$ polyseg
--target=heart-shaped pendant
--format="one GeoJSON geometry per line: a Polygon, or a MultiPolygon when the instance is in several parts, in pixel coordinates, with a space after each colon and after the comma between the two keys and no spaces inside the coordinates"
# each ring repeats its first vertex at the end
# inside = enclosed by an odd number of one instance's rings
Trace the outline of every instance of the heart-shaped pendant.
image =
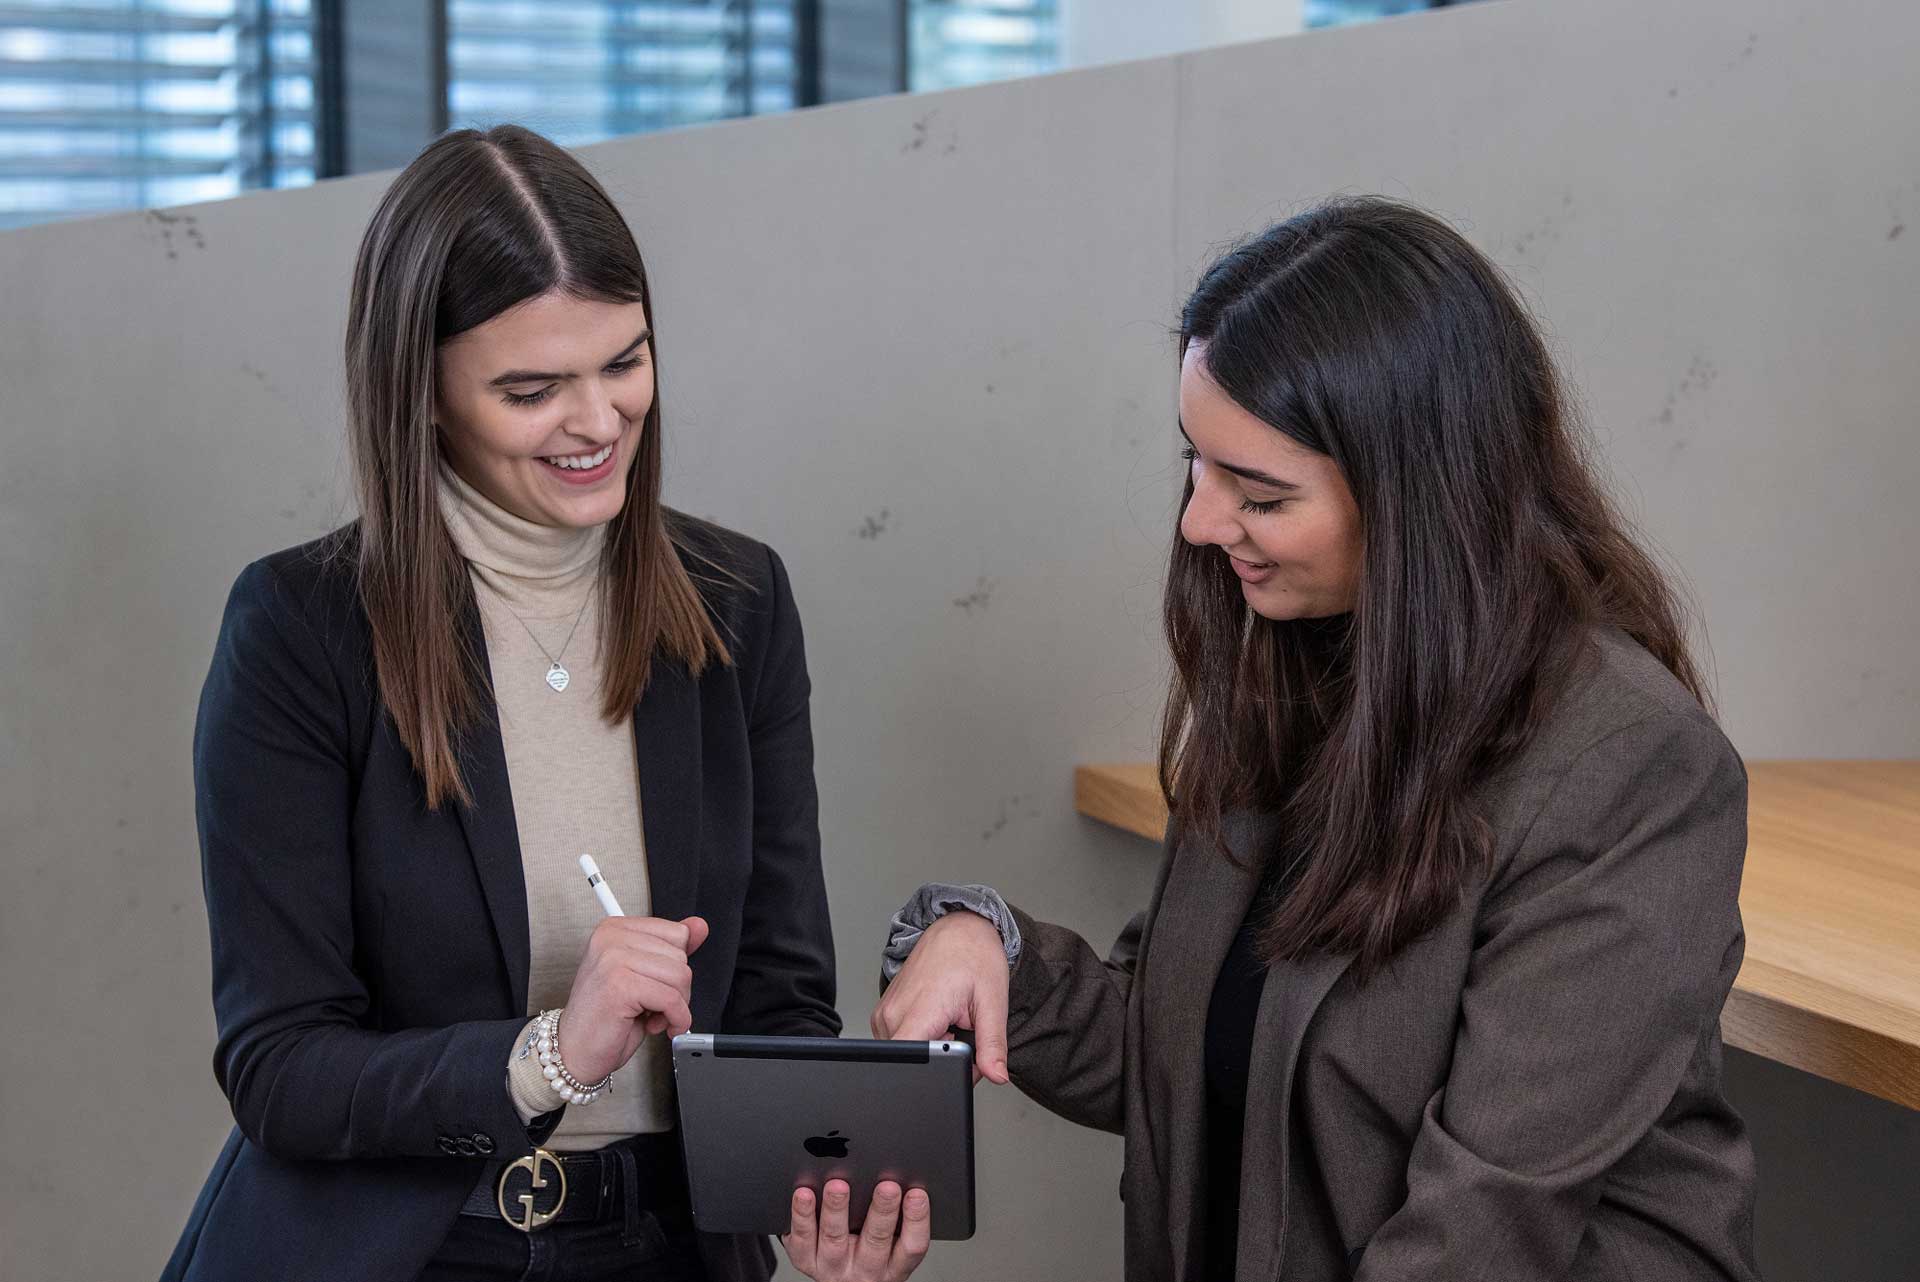
{"type": "Polygon", "coordinates": [[[546,682],[556,693],[565,691],[570,681],[570,674],[559,662],[554,661],[546,675],[546,682]]]}

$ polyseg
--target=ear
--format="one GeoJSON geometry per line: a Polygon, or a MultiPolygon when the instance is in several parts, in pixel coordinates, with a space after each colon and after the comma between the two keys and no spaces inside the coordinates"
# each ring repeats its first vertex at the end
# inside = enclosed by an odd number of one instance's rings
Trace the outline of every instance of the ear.
{"type": "Polygon", "coordinates": [[[430,384],[431,411],[436,434],[444,440],[447,430],[445,425],[455,417],[452,413],[445,394],[448,378],[446,358],[443,350],[437,346],[433,353],[428,373],[430,384]]]}
{"type": "Polygon", "coordinates": [[[436,355],[435,368],[432,375],[431,404],[432,425],[437,442],[444,452],[454,431],[448,425],[457,422],[457,416],[448,402],[445,393],[440,360],[436,355]]]}

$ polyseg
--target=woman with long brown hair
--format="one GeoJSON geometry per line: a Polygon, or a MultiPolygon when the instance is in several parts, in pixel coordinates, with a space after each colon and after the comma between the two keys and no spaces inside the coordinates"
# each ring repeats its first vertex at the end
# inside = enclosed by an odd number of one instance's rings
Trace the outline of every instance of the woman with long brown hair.
{"type": "MultiPolygon", "coordinates": [[[[213,1068],[237,1120],[164,1274],[169,1279],[766,1279],[774,1263],[767,1239],[697,1234],[690,1217],[665,1039],[680,1030],[837,1036],[833,951],[820,862],[806,667],[798,615],[781,560],[763,544],[663,507],[657,322],[639,249],[612,201],[575,158],[526,129],[445,135],[400,173],[370,220],[354,272],[345,351],[358,520],[324,539],[256,560],[233,587],[199,708],[193,758],[219,1034],[213,1068]],[[605,918],[576,861],[591,853],[629,915],[605,918]]],[[[807,1253],[812,1277],[905,1277],[926,1247],[927,1199],[887,1183],[876,1193],[859,1254],[807,1253]]],[[[818,1236],[845,1225],[845,1186],[828,1185],[818,1236]]]]}
{"type": "Polygon", "coordinates": [[[1721,1089],[1718,1016],[1743,954],[1737,898],[1745,839],[1745,771],[1712,717],[1676,596],[1607,501],[1538,328],[1494,265],[1441,221],[1400,203],[1356,198],[1312,209],[1223,254],[1204,274],[1181,317],[1180,419],[1190,468],[1166,586],[1165,627],[1176,670],[1161,739],[1161,781],[1171,812],[1164,868],[1151,902],[1104,960],[1068,928],[1036,921],[985,887],[925,886],[895,921],[875,1031],[909,1039],[972,1026],[983,1071],[1072,1120],[1125,1134],[1126,1276],[1138,1280],[1752,1279],[1752,1151],[1721,1089]]]}

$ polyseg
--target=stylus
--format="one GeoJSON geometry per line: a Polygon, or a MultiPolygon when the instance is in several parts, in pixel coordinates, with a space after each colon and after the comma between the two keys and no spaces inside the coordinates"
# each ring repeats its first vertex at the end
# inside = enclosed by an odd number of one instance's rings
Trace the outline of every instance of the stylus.
{"type": "Polygon", "coordinates": [[[582,853],[579,857],[579,863],[600,903],[608,916],[625,916],[620,905],[591,855],[582,853]]]}

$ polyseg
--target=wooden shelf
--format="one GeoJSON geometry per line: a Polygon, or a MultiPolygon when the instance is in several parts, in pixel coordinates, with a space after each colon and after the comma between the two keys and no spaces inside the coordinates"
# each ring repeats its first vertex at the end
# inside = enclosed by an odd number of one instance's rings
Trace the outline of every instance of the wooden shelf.
{"type": "MultiPolygon", "coordinates": [[[[1744,962],[1722,1016],[1725,1043],[1911,1108],[1920,1109],[1920,761],[1771,761],[1750,763],[1749,842],[1740,901],[1748,940],[1744,962]]],[[[1075,773],[1076,807],[1082,814],[1156,841],[1163,836],[1167,815],[1153,766],[1138,764],[1080,766],[1075,773]]]]}

